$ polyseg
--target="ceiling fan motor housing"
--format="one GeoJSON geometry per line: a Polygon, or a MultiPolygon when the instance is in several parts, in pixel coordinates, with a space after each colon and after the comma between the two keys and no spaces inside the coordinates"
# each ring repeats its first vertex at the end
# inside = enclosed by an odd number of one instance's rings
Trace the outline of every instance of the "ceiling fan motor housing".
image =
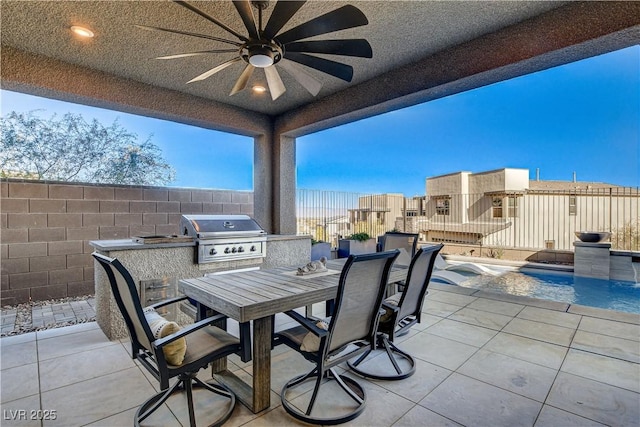
{"type": "Polygon", "coordinates": [[[262,68],[275,64],[281,60],[283,56],[283,48],[274,41],[269,42],[263,41],[251,42],[247,43],[241,47],[241,57],[248,63],[257,67],[262,68]]]}

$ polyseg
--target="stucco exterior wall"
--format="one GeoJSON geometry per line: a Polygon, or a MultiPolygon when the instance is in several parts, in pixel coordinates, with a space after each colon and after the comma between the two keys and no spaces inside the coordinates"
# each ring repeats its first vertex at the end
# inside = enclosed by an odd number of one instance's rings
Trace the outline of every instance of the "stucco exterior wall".
{"type": "Polygon", "coordinates": [[[516,191],[520,192],[529,188],[529,171],[526,169],[518,169],[507,168],[503,169],[471,174],[468,176],[469,184],[469,193],[505,192],[516,191]]]}
{"type": "Polygon", "coordinates": [[[430,196],[461,194],[465,194],[469,192],[469,178],[470,172],[458,172],[456,173],[429,178],[426,181],[426,194],[430,196]]]}
{"type": "Polygon", "coordinates": [[[177,234],[181,214],[253,214],[253,192],[238,191],[132,186],[117,186],[17,180],[4,180],[0,183],[1,193],[0,203],[1,285],[1,304],[10,304],[94,293],[94,264],[90,255],[93,250],[88,244],[89,240],[123,239],[141,235],[162,235],[177,234]]]}

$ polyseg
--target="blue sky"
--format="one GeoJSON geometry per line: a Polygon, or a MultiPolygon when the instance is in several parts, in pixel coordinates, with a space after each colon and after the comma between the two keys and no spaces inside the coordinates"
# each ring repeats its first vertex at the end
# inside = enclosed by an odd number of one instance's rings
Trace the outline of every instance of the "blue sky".
{"type": "MultiPolygon", "coordinates": [[[[399,192],[408,196],[425,194],[425,178],[463,170],[479,172],[506,167],[530,169],[531,179],[539,167],[542,180],[571,180],[575,171],[579,181],[595,181],[630,186],[640,186],[640,46],[626,49],[484,87],[298,138],[297,147],[297,184],[299,188],[365,192],[399,192]]],[[[165,157],[177,170],[176,186],[251,190],[253,186],[253,144],[250,138],[116,112],[2,91],[0,100],[1,112],[41,109],[44,116],[69,112],[82,113],[87,119],[96,118],[107,125],[117,118],[120,124],[143,139],[151,134],[153,142],[161,148],[165,157]]]]}

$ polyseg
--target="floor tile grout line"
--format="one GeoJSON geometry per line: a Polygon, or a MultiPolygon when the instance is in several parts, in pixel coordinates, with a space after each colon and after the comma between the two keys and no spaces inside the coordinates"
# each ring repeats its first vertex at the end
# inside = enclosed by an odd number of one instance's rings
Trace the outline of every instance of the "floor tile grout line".
{"type": "MultiPolygon", "coordinates": [[[[36,360],[37,364],[38,380],[38,393],[39,409],[43,411],[43,402],[42,381],[41,362],[40,357],[39,344],[37,334],[35,334],[36,360]]],[[[40,427],[43,427],[44,422],[41,418],[40,423],[40,427]]]]}

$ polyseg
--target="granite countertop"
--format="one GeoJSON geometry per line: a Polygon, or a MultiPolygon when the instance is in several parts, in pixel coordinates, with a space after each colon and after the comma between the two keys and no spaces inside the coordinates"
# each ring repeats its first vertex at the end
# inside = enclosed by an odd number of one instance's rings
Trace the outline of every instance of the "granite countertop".
{"type": "MultiPolygon", "coordinates": [[[[121,250],[153,249],[158,248],[187,247],[196,245],[195,241],[171,243],[170,242],[160,243],[139,243],[131,239],[118,239],[116,240],[93,240],[89,242],[89,245],[98,250],[106,251],[121,250]]],[[[282,240],[310,239],[310,236],[306,235],[267,235],[267,241],[282,240]]]]}
{"type": "Polygon", "coordinates": [[[156,243],[148,244],[138,243],[131,239],[120,239],[118,240],[98,240],[90,241],[88,244],[98,250],[106,251],[119,250],[151,249],[160,248],[185,247],[194,246],[196,241],[172,243],[156,243]]]}

